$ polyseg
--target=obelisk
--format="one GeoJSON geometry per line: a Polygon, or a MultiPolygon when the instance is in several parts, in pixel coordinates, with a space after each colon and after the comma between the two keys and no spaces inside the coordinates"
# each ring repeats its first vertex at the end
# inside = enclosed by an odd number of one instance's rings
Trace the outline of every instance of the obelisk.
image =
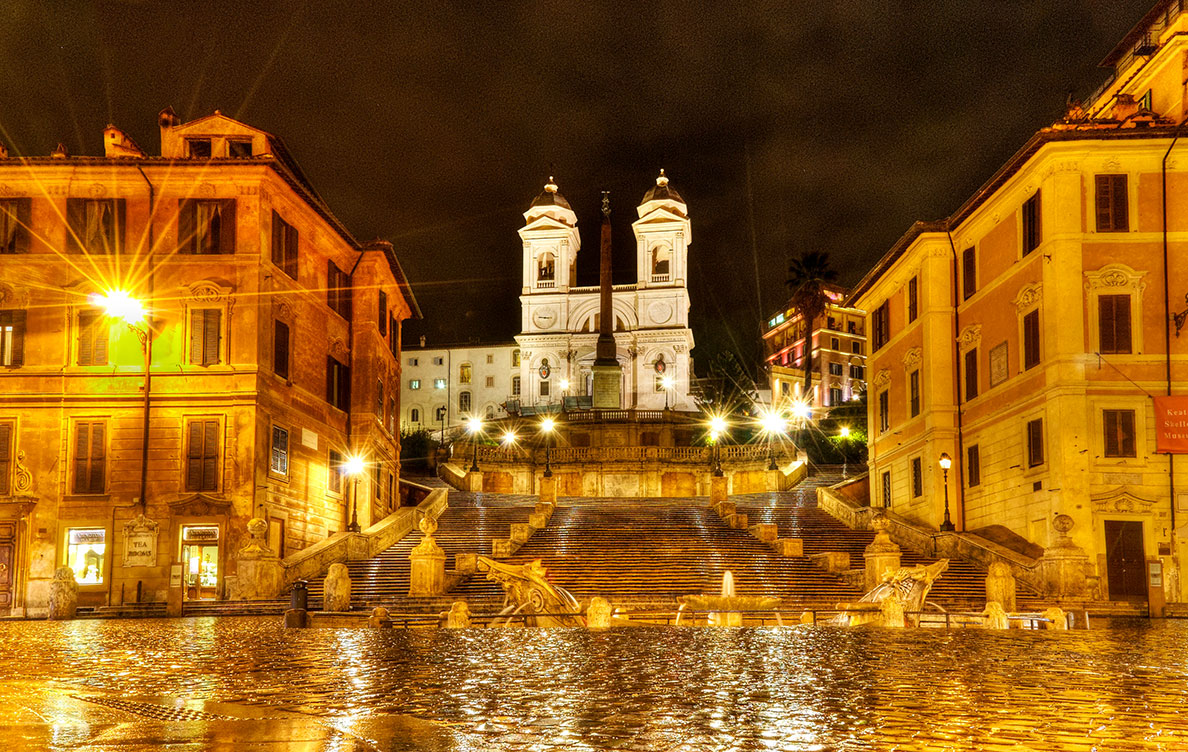
{"type": "Polygon", "coordinates": [[[604,191],[602,195],[602,213],[600,257],[600,311],[599,334],[596,346],[596,357],[593,367],[592,407],[596,409],[617,409],[621,408],[620,399],[621,367],[616,357],[616,347],[613,333],[614,317],[612,298],[612,251],[609,198],[609,192],[604,191]]]}

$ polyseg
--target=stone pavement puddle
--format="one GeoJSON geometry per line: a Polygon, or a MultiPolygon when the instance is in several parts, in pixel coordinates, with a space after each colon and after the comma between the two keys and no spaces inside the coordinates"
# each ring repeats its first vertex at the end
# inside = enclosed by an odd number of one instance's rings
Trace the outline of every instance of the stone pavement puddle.
{"type": "Polygon", "coordinates": [[[1053,750],[1184,750],[1188,744],[1188,622],[1100,623],[1093,632],[1009,632],[811,628],[721,629],[540,630],[386,631],[344,628],[285,631],[274,617],[160,620],[0,623],[0,742],[10,749],[152,749],[169,743],[193,749],[228,748],[250,740],[253,749],[342,750],[609,750],[1053,750]]]}

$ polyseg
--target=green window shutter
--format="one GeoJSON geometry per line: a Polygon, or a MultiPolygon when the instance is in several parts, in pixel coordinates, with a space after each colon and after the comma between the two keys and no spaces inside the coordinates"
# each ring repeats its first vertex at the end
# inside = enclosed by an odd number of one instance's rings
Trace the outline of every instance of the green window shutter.
{"type": "Polygon", "coordinates": [[[31,230],[31,212],[32,198],[25,197],[16,199],[16,216],[18,224],[16,232],[16,253],[28,253],[31,248],[32,235],[31,230]]]}
{"type": "Polygon", "coordinates": [[[283,378],[288,379],[289,375],[289,326],[282,321],[274,321],[274,373],[283,378]]]}
{"type": "Polygon", "coordinates": [[[67,198],[67,251],[79,253],[85,251],[82,241],[85,232],[86,222],[86,200],[78,198],[67,198]]]}
{"type": "Polygon", "coordinates": [[[110,253],[122,253],[126,252],[126,200],[122,198],[114,200],[113,213],[114,224],[113,233],[113,239],[110,253]]]}
{"type": "Polygon", "coordinates": [[[10,482],[13,426],[9,423],[1,423],[0,428],[0,495],[8,495],[10,491],[10,482]]]}
{"type": "Polygon", "coordinates": [[[236,213],[237,201],[233,199],[222,200],[220,219],[220,226],[219,249],[220,253],[233,254],[236,250],[236,236],[237,232],[236,213]]]}
{"type": "Polygon", "coordinates": [[[90,476],[90,493],[102,493],[105,489],[105,423],[93,423],[91,431],[90,476]]]}
{"type": "Polygon", "coordinates": [[[77,423],[76,430],[74,452],[74,476],[73,493],[86,493],[89,486],[88,481],[89,452],[90,444],[90,423],[77,423]]]}
{"type": "Polygon", "coordinates": [[[218,449],[218,420],[209,420],[204,422],[204,442],[202,460],[202,469],[201,490],[210,491],[217,491],[218,461],[219,456],[218,449]]]}
{"type": "Polygon", "coordinates": [[[201,491],[202,472],[203,423],[196,420],[189,423],[187,458],[186,491],[201,491]]]}
{"type": "Polygon", "coordinates": [[[192,309],[190,313],[189,364],[203,365],[204,323],[204,312],[200,309],[192,309]]]}
{"type": "Polygon", "coordinates": [[[196,253],[196,205],[193,201],[182,199],[179,203],[178,223],[177,227],[178,239],[178,252],[188,254],[196,253]]]}
{"type": "Polygon", "coordinates": [[[23,366],[24,362],[24,348],[26,329],[27,313],[23,310],[12,310],[12,319],[13,332],[12,343],[12,358],[11,365],[15,367],[23,366]]]}
{"type": "Polygon", "coordinates": [[[207,309],[203,310],[204,328],[203,353],[202,366],[220,363],[221,313],[220,309],[207,309]]]}

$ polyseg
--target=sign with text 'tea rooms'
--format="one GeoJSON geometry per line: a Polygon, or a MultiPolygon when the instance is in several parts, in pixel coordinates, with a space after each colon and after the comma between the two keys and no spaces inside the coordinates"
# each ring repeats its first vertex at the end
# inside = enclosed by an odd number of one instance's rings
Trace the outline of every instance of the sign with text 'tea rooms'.
{"type": "Polygon", "coordinates": [[[1178,395],[1176,396],[1158,396],[1154,398],[1156,430],[1156,453],[1179,454],[1188,454],[1188,396],[1178,395]]]}

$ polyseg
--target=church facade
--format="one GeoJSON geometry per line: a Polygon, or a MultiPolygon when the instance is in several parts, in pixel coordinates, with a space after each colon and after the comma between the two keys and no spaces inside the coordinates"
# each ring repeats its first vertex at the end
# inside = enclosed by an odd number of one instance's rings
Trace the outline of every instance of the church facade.
{"type": "MultiPolygon", "coordinates": [[[[685,203],[662,172],[637,208],[633,229],[636,242],[637,283],[613,286],[612,299],[616,358],[621,368],[619,403],[620,409],[695,409],[689,394],[693,334],[688,325],[688,248],[691,242],[691,224],[685,203]]],[[[591,397],[595,351],[600,325],[599,286],[576,286],[575,272],[581,243],[574,212],[552,179],[524,214],[526,224],[519,231],[523,244],[522,326],[516,340],[521,349],[521,405],[536,406],[560,402],[565,397],[591,397]]]]}

